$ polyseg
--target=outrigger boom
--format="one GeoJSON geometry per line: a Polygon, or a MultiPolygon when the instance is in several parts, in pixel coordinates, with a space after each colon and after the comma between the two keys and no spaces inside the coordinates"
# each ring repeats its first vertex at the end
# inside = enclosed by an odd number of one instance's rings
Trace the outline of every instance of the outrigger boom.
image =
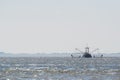
{"type": "MultiPolygon", "coordinates": [[[[81,55],[82,53],[82,57],[85,58],[92,58],[91,52],[92,53],[100,49],[98,49],[98,48],[90,52],[89,49],[89,47],[85,47],[85,52],[82,51],[77,48],[74,50],[76,50],[80,52],[81,55]]],[[[73,58],[74,57],[71,53],[71,57],[73,58]]],[[[103,57],[103,55],[100,56],[103,57]]],[[[81,57],[80,55],[79,57],[81,57]]],[[[94,55],[93,57],[95,57],[94,55]]]]}

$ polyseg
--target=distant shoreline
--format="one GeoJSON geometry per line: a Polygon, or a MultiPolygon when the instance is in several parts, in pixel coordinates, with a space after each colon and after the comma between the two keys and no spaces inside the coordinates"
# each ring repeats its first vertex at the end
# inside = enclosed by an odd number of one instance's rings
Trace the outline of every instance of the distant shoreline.
{"type": "MultiPolygon", "coordinates": [[[[10,53],[0,52],[0,57],[71,57],[71,54],[76,54],[74,53],[35,53],[31,54],[27,53],[15,54],[10,53]]],[[[97,57],[99,57],[100,54],[103,54],[103,57],[120,57],[120,53],[102,53],[98,54],[91,54],[94,55],[97,57]]]]}

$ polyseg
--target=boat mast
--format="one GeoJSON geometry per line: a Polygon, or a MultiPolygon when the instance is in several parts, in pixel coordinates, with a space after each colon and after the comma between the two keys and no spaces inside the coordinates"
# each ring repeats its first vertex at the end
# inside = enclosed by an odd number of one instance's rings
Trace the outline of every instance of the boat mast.
{"type": "Polygon", "coordinates": [[[85,53],[89,53],[89,47],[85,47],[85,53]]]}

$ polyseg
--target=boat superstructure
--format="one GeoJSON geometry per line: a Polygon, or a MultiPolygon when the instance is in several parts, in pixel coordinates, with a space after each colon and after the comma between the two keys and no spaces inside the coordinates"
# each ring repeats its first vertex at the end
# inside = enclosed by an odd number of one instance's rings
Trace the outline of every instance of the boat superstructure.
{"type": "Polygon", "coordinates": [[[89,52],[89,47],[86,47],[85,50],[85,52],[84,52],[82,57],[89,58],[93,57],[92,56],[89,52]]]}

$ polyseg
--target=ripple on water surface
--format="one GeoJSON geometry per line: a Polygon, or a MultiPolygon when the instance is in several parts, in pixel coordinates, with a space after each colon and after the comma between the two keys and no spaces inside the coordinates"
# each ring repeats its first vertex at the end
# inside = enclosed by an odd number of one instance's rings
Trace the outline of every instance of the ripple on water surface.
{"type": "Polygon", "coordinates": [[[87,59],[83,58],[79,59],[81,58],[50,58],[44,57],[46,58],[38,58],[32,57],[28,58],[24,58],[20,57],[22,58],[0,58],[0,80],[120,80],[120,58],[93,58],[87,59]]]}

